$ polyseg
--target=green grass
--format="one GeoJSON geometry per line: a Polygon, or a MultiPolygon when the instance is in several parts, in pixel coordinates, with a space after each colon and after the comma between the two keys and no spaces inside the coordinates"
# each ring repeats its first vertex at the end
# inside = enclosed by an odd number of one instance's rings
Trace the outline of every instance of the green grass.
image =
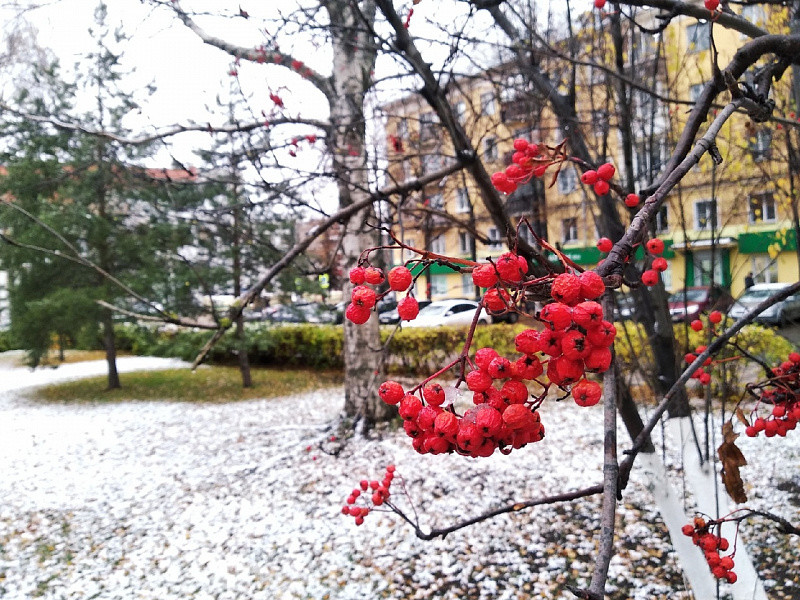
{"type": "Polygon", "coordinates": [[[204,402],[215,403],[278,397],[305,391],[338,385],[342,384],[342,374],[338,372],[295,370],[252,369],[253,388],[243,389],[238,367],[200,367],[195,373],[187,369],[126,373],[121,375],[122,390],[106,390],[106,377],[89,378],[35,389],[27,395],[31,399],[45,402],[78,403],[140,401],[157,401],[204,402]]]}

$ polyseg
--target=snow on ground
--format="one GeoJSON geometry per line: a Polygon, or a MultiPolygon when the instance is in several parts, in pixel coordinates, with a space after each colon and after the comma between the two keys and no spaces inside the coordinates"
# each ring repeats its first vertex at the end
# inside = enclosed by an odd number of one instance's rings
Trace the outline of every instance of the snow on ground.
{"type": "MultiPolygon", "coordinates": [[[[583,410],[569,401],[547,404],[543,410],[547,439],[510,455],[474,460],[456,456],[416,456],[401,430],[367,440],[330,442],[331,426],[344,402],[341,388],[284,398],[227,404],[135,403],[84,405],[36,404],[11,391],[0,395],[0,598],[11,600],[39,597],[50,599],[327,599],[331,600],[572,598],[566,585],[587,586],[599,523],[599,497],[506,515],[429,542],[421,541],[394,514],[372,513],[361,528],[340,514],[343,501],[360,478],[380,478],[387,463],[398,466],[392,497],[403,506],[401,476],[425,527],[442,526],[504,504],[600,482],[602,461],[601,406],[583,410]]],[[[612,563],[609,587],[617,598],[689,598],[666,534],[649,495],[635,473],[619,513],[619,554],[612,563]]],[[[800,498],[800,435],[795,431],[786,439],[743,440],[741,446],[753,465],[742,471],[756,508],[767,508],[796,520],[800,498]]],[[[800,598],[798,545],[767,526],[747,526],[754,558],[766,577],[770,598],[800,598]]],[[[668,460],[679,475],[680,458],[667,454],[668,460]]]]}

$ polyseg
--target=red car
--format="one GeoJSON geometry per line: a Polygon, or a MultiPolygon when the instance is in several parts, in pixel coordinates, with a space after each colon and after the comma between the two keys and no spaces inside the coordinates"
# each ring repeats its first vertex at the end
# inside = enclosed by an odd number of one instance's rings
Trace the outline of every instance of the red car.
{"type": "Polygon", "coordinates": [[[668,299],[670,314],[673,322],[696,320],[701,314],[706,314],[714,309],[726,313],[733,303],[733,298],[724,288],[717,286],[698,286],[689,287],[674,293],[668,299]]]}

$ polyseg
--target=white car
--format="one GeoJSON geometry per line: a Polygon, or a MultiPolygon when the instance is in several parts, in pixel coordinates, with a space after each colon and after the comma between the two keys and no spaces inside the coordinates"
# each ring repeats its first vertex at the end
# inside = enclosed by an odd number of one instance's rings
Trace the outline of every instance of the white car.
{"type": "MultiPolygon", "coordinates": [[[[416,319],[409,321],[402,321],[402,327],[430,327],[450,325],[459,326],[468,326],[472,323],[475,312],[479,307],[479,303],[472,300],[460,299],[433,302],[421,309],[416,319]]],[[[492,319],[481,309],[478,324],[489,324],[492,319]]]]}
{"type": "MultiPolygon", "coordinates": [[[[760,303],[775,294],[787,288],[790,284],[786,283],[755,284],[749,288],[738,298],[729,311],[729,316],[735,319],[739,319],[760,303]]],[[[793,295],[773,305],[756,317],[756,321],[780,326],[794,320],[800,319],[800,296],[793,295]]]]}

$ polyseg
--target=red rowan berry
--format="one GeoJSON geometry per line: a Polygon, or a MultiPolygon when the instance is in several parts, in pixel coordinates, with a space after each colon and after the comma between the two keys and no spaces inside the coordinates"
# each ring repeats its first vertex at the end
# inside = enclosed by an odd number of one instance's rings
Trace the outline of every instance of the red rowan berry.
{"type": "Polygon", "coordinates": [[[737,581],[738,577],[736,573],[732,571],[728,571],[725,575],[725,577],[728,583],[733,584],[737,581]]]}
{"type": "Polygon", "coordinates": [[[390,380],[382,383],[378,390],[379,395],[382,400],[388,404],[395,405],[401,401],[405,393],[401,384],[395,381],[390,380]]]}
{"type": "Polygon", "coordinates": [[[485,437],[492,437],[497,433],[503,423],[501,415],[497,410],[487,405],[480,405],[477,409],[475,426],[485,437]]]}
{"type": "Polygon", "coordinates": [[[610,188],[609,184],[606,180],[600,179],[593,186],[594,191],[597,195],[601,196],[605,195],[609,192],[610,188]]]}
{"type": "Polygon", "coordinates": [[[370,284],[377,285],[383,283],[384,279],[384,275],[381,269],[374,267],[369,267],[365,269],[365,281],[370,284]]]}
{"type": "Polygon", "coordinates": [[[523,403],[527,400],[529,393],[527,387],[521,381],[513,380],[509,380],[503,384],[500,393],[509,400],[508,404],[519,404],[523,403]]]}
{"type": "Polygon", "coordinates": [[[611,251],[613,247],[613,243],[608,237],[603,237],[598,240],[597,244],[597,248],[603,253],[607,253],[611,251]]]}
{"type": "Polygon", "coordinates": [[[465,379],[468,389],[475,392],[483,392],[490,388],[492,384],[492,378],[488,373],[481,370],[473,370],[468,373],[465,379]]]}
{"type": "Polygon", "coordinates": [[[483,437],[474,423],[471,423],[461,420],[459,424],[459,428],[456,439],[459,447],[466,451],[473,447],[478,446],[483,443],[483,437]]]}
{"type": "Polygon", "coordinates": [[[629,193],[625,198],[624,202],[626,206],[630,208],[634,208],[638,206],[640,202],[640,197],[634,193],[629,193]]]}
{"type": "Polygon", "coordinates": [[[602,392],[602,388],[597,382],[589,381],[585,379],[582,379],[572,387],[571,393],[575,401],[579,406],[586,407],[595,405],[599,402],[602,392]]]}
{"type": "Polygon", "coordinates": [[[442,412],[442,408],[435,406],[429,405],[422,408],[416,417],[416,423],[422,431],[432,431],[436,417],[442,412]]]}
{"type": "Polygon", "coordinates": [[[699,381],[702,385],[707,385],[710,383],[711,379],[711,375],[707,372],[701,372],[699,379],[698,377],[699,381]]]}
{"type": "Polygon", "coordinates": [[[718,547],[722,552],[727,551],[729,547],[729,543],[727,539],[723,537],[718,540],[718,547]]]}
{"type": "Polygon", "coordinates": [[[505,310],[511,306],[511,298],[508,292],[504,289],[493,288],[488,290],[484,296],[484,304],[486,308],[492,311],[497,312],[505,310]]]}
{"type": "Polygon", "coordinates": [[[704,5],[706,9],[713,12],[714,11],[719,7],[720,1],[718,0],[704,0],[704,5]]]}
{"type": "Polygon", "coordinates": [[[709,315],[709,321],[714,324],[718,324],[722,321],[723,317],[722,313],[719,311],[712,311],[709,315]]]}
{"type": "Polygon", "coordinates": [[[419,305],[416,299],[410,296],[407,296],[398,302],[397,313],[401,320],[408,321],[415,319],[419,313],[419,305]]]}
{"type": "Polygon", "coordinates": [[[747,426],[745,429],[745,435],[749,437],[755,437],[758,435],[758,431],[752,426],[747,426]]]}
{"type": "Polygon", "coordinates": [[[372,308],[376,304],[377,298],[376,292],[372,289],[366,286],[360,285],[353,288],[351,295],[352,304],[364,307],[368,309],[372,308]]]}
{"type": "Polygon", "coordinates": [[[526,356],[519,359],[513,363],[513,370],[514,376],[521,379],[530,380],[537,378],[543,373],[543,368],[538,358],[534,356],[526,356]]]}
{"type": "Polygon", "coordinates": [[[594,7],[599,10],[603,9],[606,3],[606,0],[594,0],[594,7]]]}
{"type": "Polygon", "coordinates": [[[519,180],[525,177],[526,174],[524,169],[520,165],[513,163],[506,167],[505,172],[508,178],[513,181],[519,180]]]}
{"type": "Polygon", "coordinates": [[[444,403],[446,396],[444,389],[439,383],[431,383],[423,388],[423,397],[428,404],[432,406],[440,406],[444,403]]]}
{"type": "Polygon", "coordinates": [[[703,322],[699,319],[694,319],[690,324],[691,329],[695,331],[702,331],[704,327],[703,322]]]}
{"type": "Polygon", "coordinates": [[[533,354],[541,349],[541,346],[539,340],[539,332],[533,329],[526,329],[515,336],[515,347],[518,352],[529,355],[533,354]]]}
{"type": "Polygon", "coordinates": [[[598,178],[597,171],[593,170],[586,170],[581,176],[581,180],[583,184],[589,185],[593,185],[597,182],[598,178]]]}
{"type": "Polygon", "coordinates": [[[569,360],[581,360],[587,357],[591,350],[591,346],[588,344],[584,334],[576,330],[570,330],[565,333],[561,340],[562,355],[569,360]]]}
{"type": "Polygon", "coordinates": [[[350,303],[345,312],[345,317],[355,324],[360,325],[367,322],[371,314],[370,308],[350,303]]]}
{"type": "Polygon", "coordinates": [[[727,573],[726,569],[720,565],[718,565],[711,570],[713,576],[716,578],[720,579],[725,577],[727,573]]]}
{"type": "Polygon", "coordinates": [[[546,172],[548,165],[537,165],[533,170],[533,175],[538,178],[541,178],[546,172]]]}
{"type": "Polygon", "coordinates": [[[511,362],[506,358],[498,356],[491,361],[487,370],[488,374],[494,379],[500,379],[509,377],[511,373],[511,362]]]}
{"type": "Polygon", "coordinates": [[[539,314],[539,319],[554,330],[563,330],[570,326],[572,322],[572,310],[567,306],[559,302],[554,302],[544,306],[539,314]]]}
{"type": "Polygon", "coordinates": [[[362,491],[366,491],[368,487],[369,483],[367,480],[361,480],[359,485],[362,491]]]}
{"type": "Polygon", "coordinates": [[[524,152],[528,147],[529,143],[525,139],[518,138],[513,141],[513,146],[516,151],[524,152]]]}
{"type": "Polygon", "coordinates": [[[532,158],[538,156],[540,152],[540,149],[538,145],[533,143],[529,143],[527,148],[525,152],[528,156],[532,158]]]}
{"type": "Polygon", "coordinates": [[[523,271],[518,255],[511,253],[504,253],[496,260],[496,269],[502,279],[511,282],[517,282],[521,281],[523,276],[527,271],[527,263],[525,263],[525,270],[523,271]]]}
{"type": "Polygon", "coordinates": [[[576,275],[572,273],[563,273],[554,278],[551,288],[551,296],[556,300],[565,304],[571,304],[579,299],[581,292],[581,285],[580,278],[576,275]]]}
{"type": "Polygon", "coordinates": [[[436,433],[444,437],[455,439],[459,429],[459,419],[452,413],[448,411],[442,411],[436,418],[434,422],[434,429],[436,433]]]}
{"type": "Polygon", "coordinates": [[[356,285],[361,285],[365,283],[365,267],[355,267],[350,270],[349,275],[350,282],[356,285]]]}
{"type": "Polygon", "coordinates": [[[404,266],[396,266],[389,271],[387,278],[390,288],[395,291],[405,291],[411,286],[413,279],[411,271],[404,266]]]}
{"type": "Polygon", "coordinates": [[[602,347],[610,347],[613,343],[617,331],[615,325],[607,320],[603,320],[599,326],[589,329],[587,335],[588,340],[592,345],[602,347]]]}
{"type": "Polygon", "coordinates": [[[721,566],[727,570],[734,568],[734,563],[733,559],[729,556],[726,556],[721,558],[720,565],[721,566]]]}
{"type": "Polygon", "coordinates": [[[800,363],[800,353],[795,352],[791,352],[788,356],[789,360],[795,364],[800,363]]]}
{"type": "Polygon", "coordinates": [[[575,324],[587,330],[593,327],[598,326],[603,322],[603,310],[601,305],[594,301],[586,301],[578,304],[572,309],[572,319],[575,324]]]}
{"type": "Polygon", "coordinates": [[[579,275],[581,290],[580,294],[584,298],[591,300],[598,298],[605,292],[605,284],[601,276],[593,271],[585,271],[579,275]]]}
{"type": "Polygon", "coordinates": [[[607,371],[610,366],[612,359],[612,354],[610,348],[606,347],[591,347],[591,350],[588,355],[584,359],[584,366],[587,371],[592,372],[599,373],[607,371]]]}
{"type": "Polygon", "coordinates": [[[720,557],[719,553],[715,551],[707,552],[706,551],[705,556],[706,560],[710,568],[712,569],[720,564],[721,557],[720,557]]]}
{"type": "Polygon", "coordinates": [[[598,177],[602,180],[608,181],[613,178],[616,170],[613,164],[609,163],[604,163],[606,164],[601,165],[597,170],[598,177]]]}
{"type": "Polygon", "coordinates": [[[666,260],[662,257],[657,257],[652,261],[651,268],[658,272],[665,272],[668,268],[668,264],[666,260]]]}
{"type": "Polygon", "coordinates": [[[561,378],[559,384],[567,384],[576,382],[583,376],[584,370],[583,361],[579,360],[572,360],[566,357],[561,356],[551,360],[551,364],[556,360],[556,367],[558,375],[561,378]]]}
{"type": "Polygon", "coordinates": [[[698,356],[693,353],[686,353],[684,357],[684,361],[688,364],[690,364],[694,362],[694,361],[697,357],[698,356]]]}
{"type": "Polygon", "coordinates": [[[692,536],[694,533],[694,527],[691,525],[687,524],[682,527],[682,533],[687,536],[692,536]]]}
{"type": "Polygon", "coordinates": [[[531,410],[523,404],[513,404],[506,409],[502,414],[502,420],[507,427],[513,430],[523,429],[529,427],[535,423],[531,410]]]}
{"type": "Polygon", "coordinates": [[[405,420],[412,420],[416,418],[423,407],[421,401],[417,396],[410,394],[406,394],[401,400],[399,406],[399,413],[401,418],[405,420]]]}
{"type": "Polygon", "coordinates": [[[542,347],[542,352],[551,356],[557,356],[561,354],[561,339],[563,336],[563,331],[554,331],[549,329],[545,329],[540,334],[540,340],[542,347]]]}
{"type": "Polygon", "coordinates": [[[654,238],[647,241],[646,246],[647,251],[652,254],[659,255],[663,253],[665,248],[665,245],[662,239],[654,238]]]}
{"type": "Polygon", "coordinates": [[[658,282],[659,278],[658,271],[650,269],[646,270],[642,273],[641,280],[643,284],[649,287],[655,286],[658,282]]]}
{"type": "Polygon", "coordinates": [[[478,350],[475,355],[474,361],[477,366],[484,371],[488,371],[489,365],[491,361],[499,356],[496,350],[490,347],[486,347],[478,350]]]}
{"type": "Polygon", "coordinates": [[[528,156],[526,152],[520,151],[516,151],[512,156],[512,162],[521,166],[525,166],[529,165],[530,161],[528,156]]]}
{"type": "Polygon", "coordinates": [[[498,280],[494,266],[487,263],[474,268],[472,274],[473,283],[479,287],[488,288],[496,284],[498,280]]]}

